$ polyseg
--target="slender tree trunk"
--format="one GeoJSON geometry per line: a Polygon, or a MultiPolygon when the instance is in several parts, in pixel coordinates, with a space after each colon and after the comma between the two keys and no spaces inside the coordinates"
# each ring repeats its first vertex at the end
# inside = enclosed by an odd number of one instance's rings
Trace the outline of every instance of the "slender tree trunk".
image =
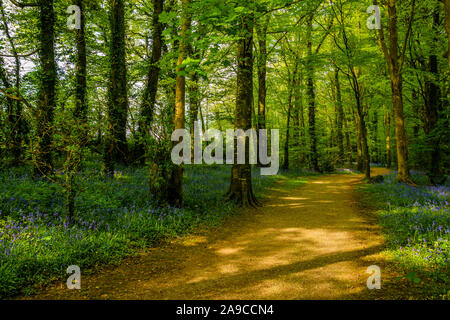
{"type": "Polygon", "coordinates": [[[316,126],[315,101],[315,96],[314,79],[313,81],[314,73],[314,68],[312,64],[312,27],[313,15],[312,13],[308,15],[307,26],[307,92],[309,100],[309,128],[310,150],[310,165],[313,170],[319,171],[317,148],[316,126]]]}
{"type": "Polygon", "coordinates": [[[75,94],[76,98],[74,116],[79,119],[82,124],[86,124],[87,120],[87,113],[88,111],[86,99],[87,73],[86,39],[85,38],[85,8],[83,0],[76,0],[76,5],[80,7],[81,11],[80,22],[80,29],[75,31],[75,39],[77,50],[76,73],[76,90],[75,94]]]}
{"type": "Polygon", "coordinates": [[[438,30],[440,22],[439,7],[435,7],[433,14],[433,28],[434,34],[432,47],[434,47],[433,52],[429,57],[428,69],[428,73],[425,74],[425,110],[424,115],[425,121],[424,129],[431,151],[431,155],[428,166],[428,173],[433,183],[442,175],[440,164],[440,141],[439,132],[437,132],[437,126],[439,118],[439,113],[441,105],[441,91],[438,85],[439,80],[438,67],[438,61],[436,53],[438,49],[435,45],[438,41],[436,34],[438,30]]]}
{"type": "Polygon", "coordinates": [[[363,171],[364,167],[363,161],[362,146],[362,136],[361,127],[359,121],[359,117],[354,115],[356,114],[355,113],[353,109],[353,119],[355,124],[356,130],[356,136],[357,156],[357,170],[361,172],[363,171]]]}
{"type": "Polygon", "coordinates": [[[159,19],[163,11],[164,0],[153,0],[153,21],[152,50],[150,60],[150,64],[147,76],[147,82],[144,91],[141,105],[140,118],[138,122],[138,140],[136,147],[134,158],[142,164],[145,162],[146,144],[144,141],[148,135],[153,121],[153,117],[156,101],[160,71],[159,62],[161,58],[163,42],[162,36],[163,26],[159,19]]]}
{"type": "MultiPolygon", "coordinates": [[[[6,137],[5,137],[7,149],[6,151],[13,149],[13,143],[11,138],[14,134],[14,110],[15,100],[7,96],[6,98],[7,114],[5,118],[4,125],[6,137]]],[[[12,86],[5,69],[5,64],[4,60],[2,56],[0,56],[0,79],[5,87],[9,90],[12,86]]]]}
{"type": "Polygon", "coordinates": [[[195,122],[198,121],[198,116],[200,105],[199,77],[197,72],[194,71],[191,75],[191,83],[189,87],[189,124],[191,139],[191,158],[194,159],[194,140],[195,136],[194,127],[195,122]]]}
{"type": "Polygon", "coordinates": [[[299,162],[303,164],[306,160],[306,145],[305,122],[304,116],[303,93],[302,85],[303,79],[303,75],[300,68],[298,72],[297,84],[295,88],[295,103],[299,121],[298,135],[297,140],[298,138],[298,143],[299,151],[298,149],[299,157],[299,162]]]}
{"type": "Polygon", "coordinates": [[[336,123],[337,129],[337,142],[339,153],[338,152],[339,158],[339,163],[343,163],[345,158],[344,154],[343,135],[343,122],[344,114],[342,102],[341,88],[340,84],[339,75],[339,71],[336,67],[335,70],[335,77],[336,99],[336,103],[337,119],[336,123]]]}
{"type": "Polygon", "coordinates": [[[445,25],[448,41],[448,49],[447,54],[449,69],[450,67],[450,0],[442,0],[444,1],[445,11],[445,25]]]}
{"type": "MultiPolygon", "coordinates": [[[[255,27],[257,35],[259,48],[259,53],[257,58],[258,66],[258,106],[257,125],[258,133],[259,135],[259,130],[266,129],[266,85],[267,63],[267,31],[269,19],[269,15],[268,14],[262,23],[257,23],[255,27]]],[[[259,143],[257,152],[259,153],[259,143]]],[[[258,166],[263,166],[260,162],[258,166]]],[[[259,156],[258,161],[259,163],[259,156]]]]}
{"type": "MultiPolygon", "coordinates": [[[[401,56],[399,54],[399,48],[398,28],[397,23],[398,19],[396,7],[396,0],[388,0],[389,26],[389,30],[388,34],[389,40],[389,50],[387,47],[384,38],[384,33],[383,29],[379,29],[380,41],[384,55],[389,67],[391,83],[393,107],[394,107],[394,116],[397,156],[397,162],[398,172],[397,179],[398,181],[410,183],[411,181],[408,164],[408,150],[403,108],[402,82],[402,69],[404,58],[404,50],[401,56]]],[[[410,18],[412,20],[414,13],[414,0],[413,0],[412,15],[410,18]]],[[[409,31],[404,39],[404,43],[408,41],[409,31]]]]}
{"type": "Polygon", "coordinates": [[[128,107],[127,84],[126,55],[125,32],[126,28],[125,23],[125,15],[124,0],[110,0],[110,18],[111,38],[109,60],[110,58],[110,77],[108,91],[108,124],[106,136],[106,141],[104,153],[104,171],[107,176],[113,176],[114,172],[114,164],[119,163],[126,164],[128,152],[126,137],[128,107]]]}
{"type": "MultiPolygon", "coordinates": [[[[18,100],[13,102],[12,99],[8,99],[8,124],[7,124],[10,137],[8,140],[10,143],[9,150],[10,148],[13,158],[13,165],[18,165],[21,163],[23,150],[22,145],[24,131],[26,131],[24,120],[22,118],[22,102],[18,100]]],[[[12,54],[14,58],[15,84],[16,96],[20,96],[20,69],[21,65],[19,56],[17,52],[16,47],[10,32],[7,20],[6,18],[2,1],[0,1],[1,14],[4,27],[4,31],[11,48],[12,54]]],[[[7,84],[8,80],[5,72],[4,78],[5,87],[10,88],[11,84],[7,84]]]]}
{"type": "Polygon", "coordinates": [[[295,71],[292,80],[289,76],[288,91],[289,91],[288,96],[288,106],[287,119],[286,132],[286,136],[284,150],[284,160],[282,168],[285,170],[289,170],[289,155],[290,133],[290,129],[291,115],[293,106],[292,102],[294,86],[296,74],[296,72],[295,71]]]}
{"type": "MultiPolygon", "coordinates": [[[[371,129],[372,129],[374,142],[373,146],[374,152],[373,150],[374,158],[372,161],[376,163],[379,163],[379,152],[378,133],[378,112],[376,108],[373,112],[374,114],[374,120],[372,121],[372,125],[373,125],[371,129]]],[[[366,110],[368,110],[368,106],[366,106],[366,110]]]]}
{"type": "Polygon", "coordinates": [[[346,143],[347,157],[349,165],[350,166],[354,165],[353,164],[353,152],[352,145],[350,140],[350,136],[347,118],[344,112],[343,123],[343,124],[345,132],[345,139],[346,143]]]}
{"type": "Polygon", "coordinates": [[[86,98],[87,70],[86,50],[85,29],[85,9],[83,0],[76,0],[76,4],[80,9],[80,29],[75,30],[75,41],[77,50],[76,67],[75,103],[74,117],[77,122],[76,126],[71,128],[71,134],[75,142],[70,149],[66,151],[66,160],[64,164],[65,178],[66,204],[66,208],[69,219],[72,221],[74,216],[76,191],[75,182],[75,175],[81,163],[82,157],[82,148],[86,145],[88,133],[87,115],[88,111],[86,98]]]}
{"type": "Polygon", "coordinates": [[[53,0],[40,0],[40,50],[39,50],[41,70],[42,74],[39,95],[37,123],[37,136],[38,142],[37,149],[35,153],[35,174],[39,176],[48,175],[53,171],[53,166],[51,149],[54,113],[56,103],[55,100],[55,88],[57,79],[54,46],[54,31],[55,17],[53,4],[53,0]]]}
{"type": "Polygon", "coordinates": [[[386,166],[387,168],[391,168],[391,117],[389,112],[387,112],[386,111],[384,120],[386,143],[386,166]]]}
{"type": "MultiPolygon", "coordinates": [[[[174,130],[185,128],[185,113],[186,79],[185,79],[183,63],[186,58],[188,50],[188,31],[191,25],[191,21],[189,11],[190,0],[182,0],[182,9],[181,28],[179,48],[176,75],[175,103],[174,126],[174,130]]],[[[168,186],[168,201],[172,206],[179,207],[183,206],[183,191],[182,187],[183,177],[183,167],[180,165],[173,165],[170,174],[168,186]]]]}
{"type": "Polygon", "coordinates": [[[370,180],[370,156],[368,147],[367,134],[367,129],[365,121],[365,118],[362,105],[360,96],[358,94],[357,103],[358,117],[359,133],[361,137],[361,147],[363,155],[363,168],[365,173],[365,177],[370,180]]]}
{"type": "MultiPolygon", "coordinates": [[[[245,131],[252,127],[251,120],[251,102],[253,90],[252,86],[253,56],[253,22],[254,18],[252,14],[247,14],[241,18],[240,28],[242,35],[238,42],[237,65],[237,86],[236,101],[235,122],[234,124],[235,130],[241,129],[245,131]]],[[[234,201],[241,206],[245,207],[250,206],[257,206],[258,204],[253,192],[251,176],[251,167],[249,163],[249,146],[248,139],[246,139],[246,164],[237,164],[237,141],[235,137],[234,142],[234,163],[232,167],[230,187],[228,193],[228,200],[234,201]]]]}

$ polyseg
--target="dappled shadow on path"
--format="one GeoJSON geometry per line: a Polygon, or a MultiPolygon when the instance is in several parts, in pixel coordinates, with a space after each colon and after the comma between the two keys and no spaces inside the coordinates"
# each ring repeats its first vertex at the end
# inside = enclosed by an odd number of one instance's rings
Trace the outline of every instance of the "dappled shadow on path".
{"type": "MultiPolygon", "coordinates": [[[[354,199],[353,185],[361,180],[361,175],[329,175],[315,178],[304,186],[291,189],[281,186],[272,189],[264,207],[254,210],[249,210],[238,216],[229,218],[222,226],[206,230],[198,234],[174,240],[169,244],[152,249],[138,257],[127,259],[120,267],[105,269],[97,275],[82,277],[82,291],[68,291],[63,285],[51,287],[33,298],[72,299],[274,299],[358,299],[373,298],[374,294],[366,288],[367,267],[380,261],[380,253],[383,249],[384,243],[378,226],[364,215],[354,199]]],[[[378,292],[377,298],[384,293],[378,292]]]]}

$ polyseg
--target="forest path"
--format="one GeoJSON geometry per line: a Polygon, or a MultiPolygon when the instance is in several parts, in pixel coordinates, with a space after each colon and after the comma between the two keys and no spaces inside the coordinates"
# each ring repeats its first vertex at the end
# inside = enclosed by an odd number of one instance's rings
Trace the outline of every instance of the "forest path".
{"type": "MultiPolygon", "coordinates": [[[[362,181],[362,175],[335,174],[311,178],[306,185],[289,189],[286,185],[280,184],[274,187],[262,208],[247,210],[240,215],[228,218],[223,225],[201,231],[196,234],[174,240],[167,244],[151,249],[137,257],[126,258],[119,267],[107,267],[93,275],[82,274],[81,290],[68,290],[64,283],[51,286],[29,298],[34,299],[390,299],[404,297],[406,293],[397,289],[390,279],[397,275],[385,268],[381,252],[384,246],[384,241],[375,219],[365,214],[355,197],[354,186],[362,181]],[[365,272],[369,266],[375,264],[381,266],[382,290],[368,290],[365,283],[370,275],[365,272]]],[[[387,169],[375,168],[373,174],[387,173],[387,169]]]]}

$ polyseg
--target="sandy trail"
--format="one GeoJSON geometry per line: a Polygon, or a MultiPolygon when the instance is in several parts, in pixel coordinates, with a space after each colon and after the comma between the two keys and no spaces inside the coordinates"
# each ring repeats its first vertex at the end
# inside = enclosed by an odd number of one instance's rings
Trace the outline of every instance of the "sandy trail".
{"type": "MultiPolygon", "coordinates": [[[[369,299],[398,298],[394,292],[387,293],[389,286],[383,285],[382,290],[368,290],[366,286],[368,265],[377,264],[382,268],[382,280],[393,278],[391,271],[385,271],[381,253],[384,243],[379,227],[355,199],[354,185],[361,182],[362,175],[328,175],[312,178],[306,185],[289,189],[280,185],[272,189],[265,205],[257,210],[247,210],[243,214],[227,219],[222,226],[202,231],[198,234],[175,240],[163,246],[151,249],[137,257],[127,259],[118,267],[108,267],[93,275],[82,275],[82,290],[67,290],[64,283],[51,286],[29,298],[34,299],[369,299]]],[[[386,169],[374,169],[374,174],[387,173],[386,169]]]]}

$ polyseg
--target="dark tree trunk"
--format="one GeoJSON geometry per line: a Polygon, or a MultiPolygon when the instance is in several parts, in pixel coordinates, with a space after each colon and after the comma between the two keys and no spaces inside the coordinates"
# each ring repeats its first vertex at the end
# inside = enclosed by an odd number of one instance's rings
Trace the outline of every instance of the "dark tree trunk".
{"type": "MultiPolygon", "coordinates": [[[[19,100],[14,101],[8,97],[7,101],[8,107],[8,121],[7,125],[9,138],[8,137],[9,149],[13,157],[13,165],[16,166],[20,164],[22,160],[23,149],[22,145],[23,137],[26,131],[25,122],[22,118],[22,102],[19,100]]],[[[14,58],[15,84],[15,94],[18,98],[20,95],[20,69],[21,65],[19,56],[17,52],[15,44],[9,30],[8,23],[5,14],[2,1],[0,1],[0,5],[5,35],[11,47],[12,54],[14,58]]],[[[6,75],[6,74],[2,68],[2,77],[5,87],[11,88],[11,86],[6,75]]],[[[1,62],[3,65],[3,60],[1,62]]]]}
{"type": "Polygon", "coordinates": [[[313,14],[308,15],[307,28],[307,50],[308,54],[307,59],[307,91],[309,102],[309,128],[310,150],[310,165],[313,170],[319,171],[317,148],[316,125],[315,100],[314,75],[314,68],[312,64],[312,28],[313,14]]]}
{"type": "Polygon", "coordinates": [[[200,106],[199,78],[198,73],[194,71],[191,75],[191,83],[189,87],[189,124],[191,139],[191,158],[194,159],[194,136],[195,138],[194,125],[197,120],[198,122],[198,114],[200,106]]]}
{"type": "Polygon", "coordinates": [[[343,163],[345,159],[344,153],[343,136],[343,122],[344,114],[342,102],[341,88],[340,84],[339,75],[339,70],[335,68],[335,77],[336,99],[336,106],[337,116],[336,118],[337,136],[336,136],[339,153],[338,152],[339,163],[343,163]]]}
{"type": "Polygon", "coordinates": [[[34,153],[35,167],[35,174],[39,176],[51,174],[53,170],[52,155],[51,151],[53,124],[55,105],[55,87],[57,79],[54,46],[54,31],[55,17],[53,4],[53,0],[40,0],[40,50],[39,50],[41,70],[42,74],[39,95],[37,119],[37,138],[38,140],[37,149],[34,153]]]}
{"type": "Polygon", "coordinates": [[[289,76],[288,91],[288,110],[287,115],[286,134],[284,150],[284,161],[282,167],[285,171],[289,169],[289,152],[290,136],[290,132],[291,124],[290,126],[291,119],[291,115],[293,106],[292,102],[293,94],[294,80],[296,76],[296,75],[295,71],[292,80],[289,76]]]}
{"type": "Polygon", "coordinates": [[[361,103],[361,98],[359,94],[358,93],[357,102],[358,118],[359,118],[358,122],[360,135],[361,135],[361,147],[363,155],[363,168],[365,175],[366,179],[370,179],[370,156],[368,147],[367,134],[367,129],[365,121],[365,117],[362,104],[361,103]]]}
{"type": "Polygon", "coordinates": [[[433,54],[429,56],[428,72],[425,76],[425,95],[424,130],[428,140],[429,146],[431,150],[431,154],[428,166],[428,173],[431,179],[433,180],[443,175],[442,174],[440,164],[440,136],[437,127],[439,116],[439,112],[441,108],[441,92],[438,83],[439,79],[438,68],[438,60],[435,53],[439,50],[435,46],[438,40],[436,36],[440,23],[439,8],[435,8],[433,15],[433,28],[435,33],[432,46],[434,46],[433,54]]]}
{"type": "MultiPolygon", "coordinates": [[[[268,15],[261,26],[260,22],[256,24],[256,30],[258,39],[259,51],[257,62],[258,62],[258,104],[257,125],[258,133],[259,135],[259,130],[266,129],[266,91],[267,93],[266,85],[267,63],[267,37],[268,19],[268,15]]],[[[259,153],[259,143],[258,145],[258,155],[259,153]]],[[[260,162],[259,165],[264,166],[260,162]]],[[[257,161],[259,162],[259,156],[257,161]]]]}
{"type": "Polygon", "coordinates": [[[445,19],[445,25],[448,41],[448,50],[447,52],[448,64],[450,68],[450,0],[442,0],[444,1],[445,19]]]}
{"type": "Polygon", "coordinates": [[[350,138],[350,136],[347,118],[344,112],[343,122],[345,133],[346,149],[347,153],[347,157],[349,165],[352,166],[353,162],[353,150],[350,138]]]}
{"type": "Polygon", "coordinates": [[[361,172],[363,171],[364,167],[363,161],[362,146],[362,133],[360,129],[361,127],[359,123],[359,117],[355,115],[354,108],[352,111],[353,119],[355,124],[356,130],[356,137],[357,157],[357,170],[361,172]]]}
{"type": "Polygon", "coordinates": [[[299,65],[300,61],[296,60],[295,67],[295,75],[293,81],[293,96],[294,100],[293,117],[292,116],[293,124],[293,143],[292,143],[294,154],[294,166],[299,167],[302,161],[303,163],[301,146],[302,140],[302,133],[300,125],[300,113],[303,112],[302,99],[301,85],[302,77],[299,65]]]}
{"type": "Polygon", "coordinates": [[[126,31],[125,18],[124,0],[110,0],[110,20],[111,38],[109,58],[110,60],[110,77],[108,91],[108,122],[104,155],[104,171],[107,176],[113,176],[115,163],[127,164],[127,160],[128,150],[126,138],[128,107],[127,83],[125,29],[126,31]]]}
{"type": "Polygon", "coordinates": [[[87,113],[88,111],[86,99],[87,73],[86,43],[85,34],[85,8],[83,0],[76,0],[76,5],[80,7],[81,11],[80,21],[81,19],[80,29],[75,31],[75,39],[77,50],[76,73],[76,90],[75,95],[76,97],[75,110],[74,114],[75,118],[79,119],[81,124],[85,125],[87,122],[87,113]]]}
{"type": "MultiPolygon", "coordinates": [[[[241,18],[241,22],[240,29],[242,33],[241,38],[238,42],[238,46],[237,61],[238,65],[237,72],[237,88],[236,99],[235,122],[234,124],[235,130],[241,129],[245,131],[252,127],[251,120],[251,102],[253,90],[252,85],[253,57],[253,15],[249,14],[241,18]]],[[[237,164],[237,141],[235,137],[234,142],[234,163],[232,167],[230,187],[228,193],[228,200],[236,202],[239,205],[244,207],[251,206],[257,206],[258,204],[253,192],[251,174],[251,167],[249,163],[249,146],[248,139],[246,139],[246,164],[237,164]]]]}
{"type": "Polygon", "coordinates": [[[152,50],[149,69],[147,77],[147,82],[144,91],[141,105],[140,118],[138,122],[138,138],[134,158],[142,164],[145,162],[146,145],[145,140],[149,133],[153,119],[159,80],[160,68],[158,64],[161,58],[163,42],[162,36],[163,26],[159,19],[162,12],[163,12],[164,0],[154,0],[153,5],[153,27],[152,50]]]}

